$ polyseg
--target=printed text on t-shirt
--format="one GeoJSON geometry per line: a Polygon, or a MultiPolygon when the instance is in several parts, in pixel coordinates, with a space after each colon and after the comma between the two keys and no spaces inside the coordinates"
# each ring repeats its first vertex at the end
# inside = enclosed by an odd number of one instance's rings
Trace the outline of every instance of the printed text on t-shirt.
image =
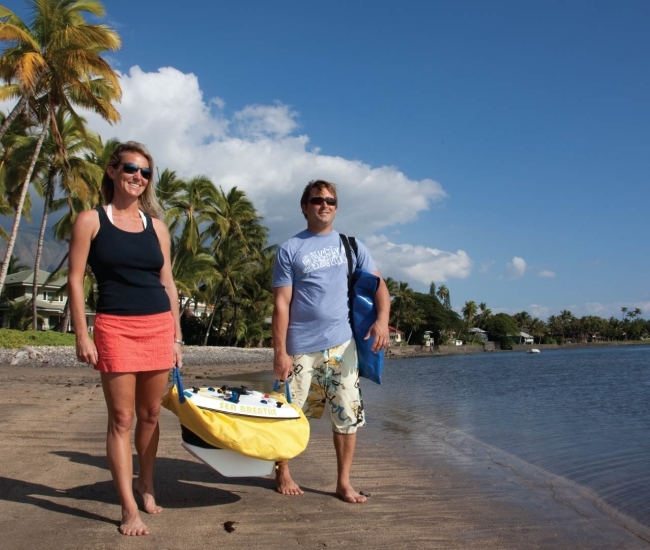
{"type": "Polygon", "coordinates": [[[318,269],[335,265],[339,265],[347,262],[345,255],[341,253],[338,247],[329,246],[319,251],[310,252],[310,253],[301,258],[304,266],[303,273],[310,273],[318,269]]]}

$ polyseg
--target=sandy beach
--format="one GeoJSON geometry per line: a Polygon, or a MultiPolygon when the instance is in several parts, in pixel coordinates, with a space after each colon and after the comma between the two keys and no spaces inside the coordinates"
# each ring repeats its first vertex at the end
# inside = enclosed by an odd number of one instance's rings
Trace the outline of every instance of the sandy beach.
{"type": "MultiPolygon", "coordinates": [[[[0,449],[0,548],[122,549],[239,548],[263,549],[307,548],[466,549],[648,549],[650,544],[595,509],[566,500],[559,490],[540,482],[523,482],[518,472],[497,459],[469,458],[441,441],[433,456],[393,445],[372,419],[373,403],[366,403],[370,424],[359,435],[353,478],[354,487],[373,494],[365,505],[349,505],[334,497],[336,466],[328,421],[312,421],[312,436],[307,451],[292,462],[292,472],[306,493],[300,498],[277,495],[272,478],[225,478],[192,457],[180,445],[180,430],[177,417],[163,409],[156,475],[158,501],[165,509],[161,515],[143,517],[153,535],[134,539],[120,535],[116,527],[120,511],[104,452],[106,412],[98,375],[91,367],[62,361],[22,360],[16,365],[9,364],[13,351],[0,354],[0,412],[3,418],[0,449]],[[235,522],[232,533],[225,530],[225,522],[235,522]]],[[[189,351],[183,373],[186,385],[208,385],[257,377],[271,368],[267,352],[222,349],[218,357],[192,359],[189,351]]]]}

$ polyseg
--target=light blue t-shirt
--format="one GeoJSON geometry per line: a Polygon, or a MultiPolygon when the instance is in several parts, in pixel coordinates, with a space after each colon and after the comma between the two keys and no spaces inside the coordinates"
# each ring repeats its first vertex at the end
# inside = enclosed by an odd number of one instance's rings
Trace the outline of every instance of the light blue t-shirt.
{"type": "MultiPolygon", "coordinates": [[[[305,230],[285,242],[277,252],[273,273],[273,288],[293,286],[287,341],[287,353],[292,356],[326,349],[340,345],[353,338],[349,320],[348,295],[348,268],[346,254],[338,232],[334,231],[323,234],[316,234],[305,230]]],[[[358,240],[358,255],[355,266],[371,272],[377,269],[365,246],[358,240]]]]}

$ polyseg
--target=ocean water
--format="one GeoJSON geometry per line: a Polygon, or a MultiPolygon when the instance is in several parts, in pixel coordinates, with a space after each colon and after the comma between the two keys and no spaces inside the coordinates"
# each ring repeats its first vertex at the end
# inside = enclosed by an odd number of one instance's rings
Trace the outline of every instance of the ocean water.
{"type": "Polygon", "coordinates": [[[650,346],[624,346],[597,349],[549,350],[536,355],[519,352],[485,353],[472,355],[432,357],[387,361],[382,386],[366,381],[362,385],[364,398],[369,408],[369,422],[389,437],[398,437],[412,445],[424,447],[442,439],[460,447],[470,440],[507,454],[534,469],[564,480],[605,505],[599,507],[620,518],[631,518],[645,528],[650,528],[650,346]],[[381,402],[390,404],[383,412],[374,405],[381,402]]]}

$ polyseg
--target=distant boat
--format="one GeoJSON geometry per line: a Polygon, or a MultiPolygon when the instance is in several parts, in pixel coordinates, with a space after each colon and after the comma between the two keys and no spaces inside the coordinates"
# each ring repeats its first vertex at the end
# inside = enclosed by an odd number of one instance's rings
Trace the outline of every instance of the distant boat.
{"type": "Polygon", "coordinates": [[[540,353],[540,350],[536,348],[533,348],[529,350],[525,353],[533,354],[536,353],[540,353]]]}

